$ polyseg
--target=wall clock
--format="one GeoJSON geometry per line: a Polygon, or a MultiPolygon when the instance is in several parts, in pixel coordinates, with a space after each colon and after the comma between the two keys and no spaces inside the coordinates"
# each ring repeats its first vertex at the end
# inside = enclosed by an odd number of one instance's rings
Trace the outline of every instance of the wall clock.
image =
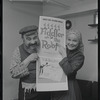
{"type": "Polygon", "coordinates": [[[66,29],[70,29],[72,26],[72,22],[70,20],[66,20],[66,29]]]}

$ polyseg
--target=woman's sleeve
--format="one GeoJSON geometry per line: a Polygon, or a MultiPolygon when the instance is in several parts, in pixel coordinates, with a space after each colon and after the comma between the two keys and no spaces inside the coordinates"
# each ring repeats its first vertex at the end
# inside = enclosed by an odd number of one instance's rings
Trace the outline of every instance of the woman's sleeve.
{"type": "Polygon", "coordinates": [[[71,59],[73,60],[69,60],[66,56],[63,60],[62,58],[62,61],[59,62],[59,64],[62,68],[66,75],[70,75],[77,71],[83,66],[84,60],[84,55],[80,53],[78,54],[77,54],[71,59]]]}
{"type": "Polygon", "coordinates": [[[25,65],[22,61],[21,63],[20,51],[19,53],[19,48],[17,47],[13,53],[12,59],[11,60],[11,64],[10,71],[12,78],[20,78],[25,76],[29,74],[29,72],[27,66],[28,64],[25,65]]]}

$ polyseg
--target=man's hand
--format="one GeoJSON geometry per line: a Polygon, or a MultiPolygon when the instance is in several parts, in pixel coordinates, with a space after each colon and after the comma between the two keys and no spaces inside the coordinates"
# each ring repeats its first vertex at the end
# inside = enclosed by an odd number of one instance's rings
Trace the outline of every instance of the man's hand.
{"type": "Polygon", "coordinates": [[[31,62],[38,60],[38,58],[39,58],[37,53],[33,53],[29,55],[25,60],[25,62],[28,62],[26,63],[31,62]]]}

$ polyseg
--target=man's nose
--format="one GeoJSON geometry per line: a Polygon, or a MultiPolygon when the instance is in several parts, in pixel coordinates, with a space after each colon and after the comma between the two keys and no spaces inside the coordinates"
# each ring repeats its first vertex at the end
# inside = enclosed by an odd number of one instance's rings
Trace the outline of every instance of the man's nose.
{"type": "Polygon", "coordinates": [[[32,41],[31,39],[31,44],[33,44],[37,42],[33,40],[32,41]]]}

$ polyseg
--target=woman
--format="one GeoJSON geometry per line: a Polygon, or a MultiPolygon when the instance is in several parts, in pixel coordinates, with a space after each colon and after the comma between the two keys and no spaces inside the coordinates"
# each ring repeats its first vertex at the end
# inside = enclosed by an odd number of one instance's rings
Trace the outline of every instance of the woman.
{"type": "Polygon", "coordinates": [[[59,53],[61,54],[63,59],[59,62],[59,64],[63,70],[66,75],[67,75],[68,79],[68,91],[63,91],[53,92],[52,95],[52,100],[82,100],[81,94],[76,78],[77,71],[83,66],[84,60],[84,55],[83,53],[84,49],[83,51],[84,47],[82,41],[82,37],[80,33],[80,32],[72,30],[70,30],[67,34],[66,46],[66,50],[60,45],[58,44],[59,49],[59,53]]]}

